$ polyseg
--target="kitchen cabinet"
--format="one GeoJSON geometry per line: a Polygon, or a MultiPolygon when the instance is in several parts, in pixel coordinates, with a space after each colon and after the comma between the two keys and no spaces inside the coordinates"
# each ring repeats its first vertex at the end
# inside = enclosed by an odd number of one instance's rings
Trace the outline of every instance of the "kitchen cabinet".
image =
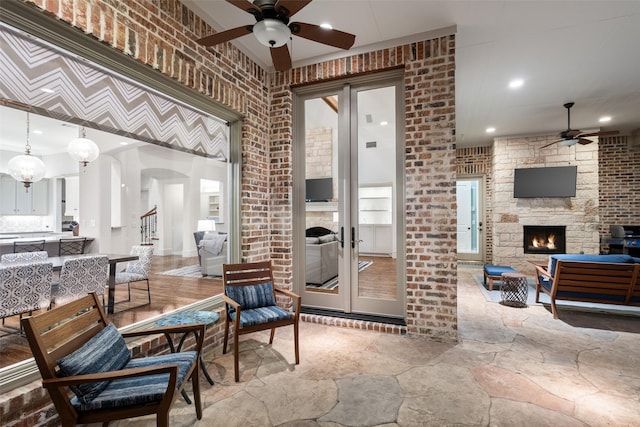
{"type": "Polygon", "coordinates": [[[65,204],[64,215],[67,216],[77,218],[79,214],[79,176],[70,176],[64,178],[65,186],[65,204]]]}
{"type": "Polygon", "coordinates": [[[45,179],[31,184],[28,192],[22,183],[15,180],[10,175],[2,174],[0,177],[0,189],[1,193],[0,204],[0,214],[5,215],[39,215],[43,216],[48,214],[48,186],[49,182],[45,179]]]}

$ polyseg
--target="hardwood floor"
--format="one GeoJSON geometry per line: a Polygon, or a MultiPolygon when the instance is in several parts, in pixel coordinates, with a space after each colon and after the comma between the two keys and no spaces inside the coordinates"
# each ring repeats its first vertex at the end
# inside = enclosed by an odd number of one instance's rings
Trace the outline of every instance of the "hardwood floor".
{"type": "MultiPolygon", "coordinates": [[[[127,302],[127,285],[119,285],[116,289],[116,298],[115,313],[107,317],[118,327],[125,326],[200,300],[222,293],[222,280],[218,278],[187,277],[162,275],[158,273],[177,268],[198,264],[198,257],[184,258],[177,256],[153,256],[150,276],[151,304],[147,303],[146,282],[140,282],[132,284],[131,301],[127,302]]],[[[18,315],[5,319],[5,325],[0,332],[0,368],[5,367],[30,357],[31,355],[26,338],[19,334],[5,335],[8,329],[18,327],[18,315]]]]}
{"type": "MultiPolygon", "coordinates": [[[[358,294],[363,297],[390,299],[395,299],[397,295],[397,266],[397,259],[389,257],[371,256],[360,256],[359,261],[369,261],[372,263],[358,274],[358,294]]],[[[339,293],[339,285],[330,290],[319,288],[308,287],[307,291],[314,292],[335,293],[339,293]]]]}
{"type": "MultiPolygon", "coordinates": [[[[186,258],[175,256],[154,256],[150,275],[151,303],[147,304],[146,283],[140,282],[132,284],[132,294],[130,302],[125,301],[127,297],[127,285],[119,285],[116,289],[116,298],[115,313],[107,317],[118,327],[129,325],[183,306],[218,294],[222,292],[222,280],[218,278],[187,277],[162,275],[158,273],[177,268],[198,264],[198,257],[186,258]]],[[[364,257],[360,259],[374,262],[359,274],[359,291],[362,296],[385,298],[394,298],[396,290],[396,260],[388,257],[364,257]]],[[[0,369],[32,356],[25,337],[19,334],[13,334],[4,336],[8,328],[16,328],[18,324],[18,315],[5,319],[5,324],[0,333],[0,369]]]]}

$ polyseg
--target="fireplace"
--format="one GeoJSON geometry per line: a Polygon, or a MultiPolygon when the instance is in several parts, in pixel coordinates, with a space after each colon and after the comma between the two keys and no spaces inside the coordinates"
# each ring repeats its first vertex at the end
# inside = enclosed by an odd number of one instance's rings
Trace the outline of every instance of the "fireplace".
{"type": "Polygon", "coordinates": [[[524,241],[523,242],[524,253],[537,254],[561,254],[566,252],[566,226],[529,226],[525,225],[523,228],[524,241]]]}

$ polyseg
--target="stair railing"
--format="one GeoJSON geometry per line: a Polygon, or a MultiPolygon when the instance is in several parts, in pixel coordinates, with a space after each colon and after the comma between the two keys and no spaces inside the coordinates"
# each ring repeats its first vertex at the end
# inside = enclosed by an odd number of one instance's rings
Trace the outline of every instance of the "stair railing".
{"type": "Polygon", "coordinates": [[[151,210],[144,214],[140,217],[141,223],[141,245],[146,246],[153,245],[153,240],[157,240],[157,206],[154,206],[151,210]]]}

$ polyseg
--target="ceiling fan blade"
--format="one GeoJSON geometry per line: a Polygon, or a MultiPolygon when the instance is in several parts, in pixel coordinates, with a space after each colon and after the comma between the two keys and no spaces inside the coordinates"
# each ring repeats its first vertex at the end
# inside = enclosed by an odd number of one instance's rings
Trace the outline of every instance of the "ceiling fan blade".
{"type": "Polygon", "coordinates": [[[255,16],[257,15],[255,14],[260,14],[263,12],[257,6],[253,5],[250,1],[246,0],[225,0],[229,3],[255,16]]]}
{"type": "Polygon", "coordinates": [[[568,130],[563,133],[567,136],[564,137],[574,137],[580,135],[581,131],[579,130],[568,130]]]}
{"type": "Polygon", "coordinates": [[[247,25],[216,33],[202,38],[196,41],[198,43],[205,46],[211,46],[229,41],[236,38],[252,33],[252,25],[247,25]]]}
{"type": "Polygon", "coordinates": [[[558,143],[559,142],[563,140],[558,140],[556,141],[555,141],[541,147],[541,149],[546,148],[553,145],[558,143]]]}
{"type": "Polygon", "coordinates": [[[578,136],[583,137],[602,136],[615,135],[619,133],[620,132],[616,130],[612,130],[610,131],[604,131],[596,132],[581,134],[578,136]]]}
{"type": "Polygon", "coordinates": [[[292,33],[303,38],[347,50],[352,47],[355,41],[355,35],[334,29],[324,29],[318,25],[298,22],[294,22],[289,25],[292,33]]]}
{"type": "Polygon", "coordinates": [[[282,46],[275,48],[270,48],[270,51],[275,70],[278,71],[284,71],[291,68],[292,64],[290,54],[286,44],[282,46]]]}
{"type": "Polygon", "coordinates": [[[281,16],[289,18],[306,6],[312,1],[310,0],[279,0],[275,6],[275,11],[281,16]]]}
{"type": "Polygon", "coordinates": [[[586,145],[591,143],[594,141],[580,137],[578,140],[578,143],[582,145],[586,145]]]}

